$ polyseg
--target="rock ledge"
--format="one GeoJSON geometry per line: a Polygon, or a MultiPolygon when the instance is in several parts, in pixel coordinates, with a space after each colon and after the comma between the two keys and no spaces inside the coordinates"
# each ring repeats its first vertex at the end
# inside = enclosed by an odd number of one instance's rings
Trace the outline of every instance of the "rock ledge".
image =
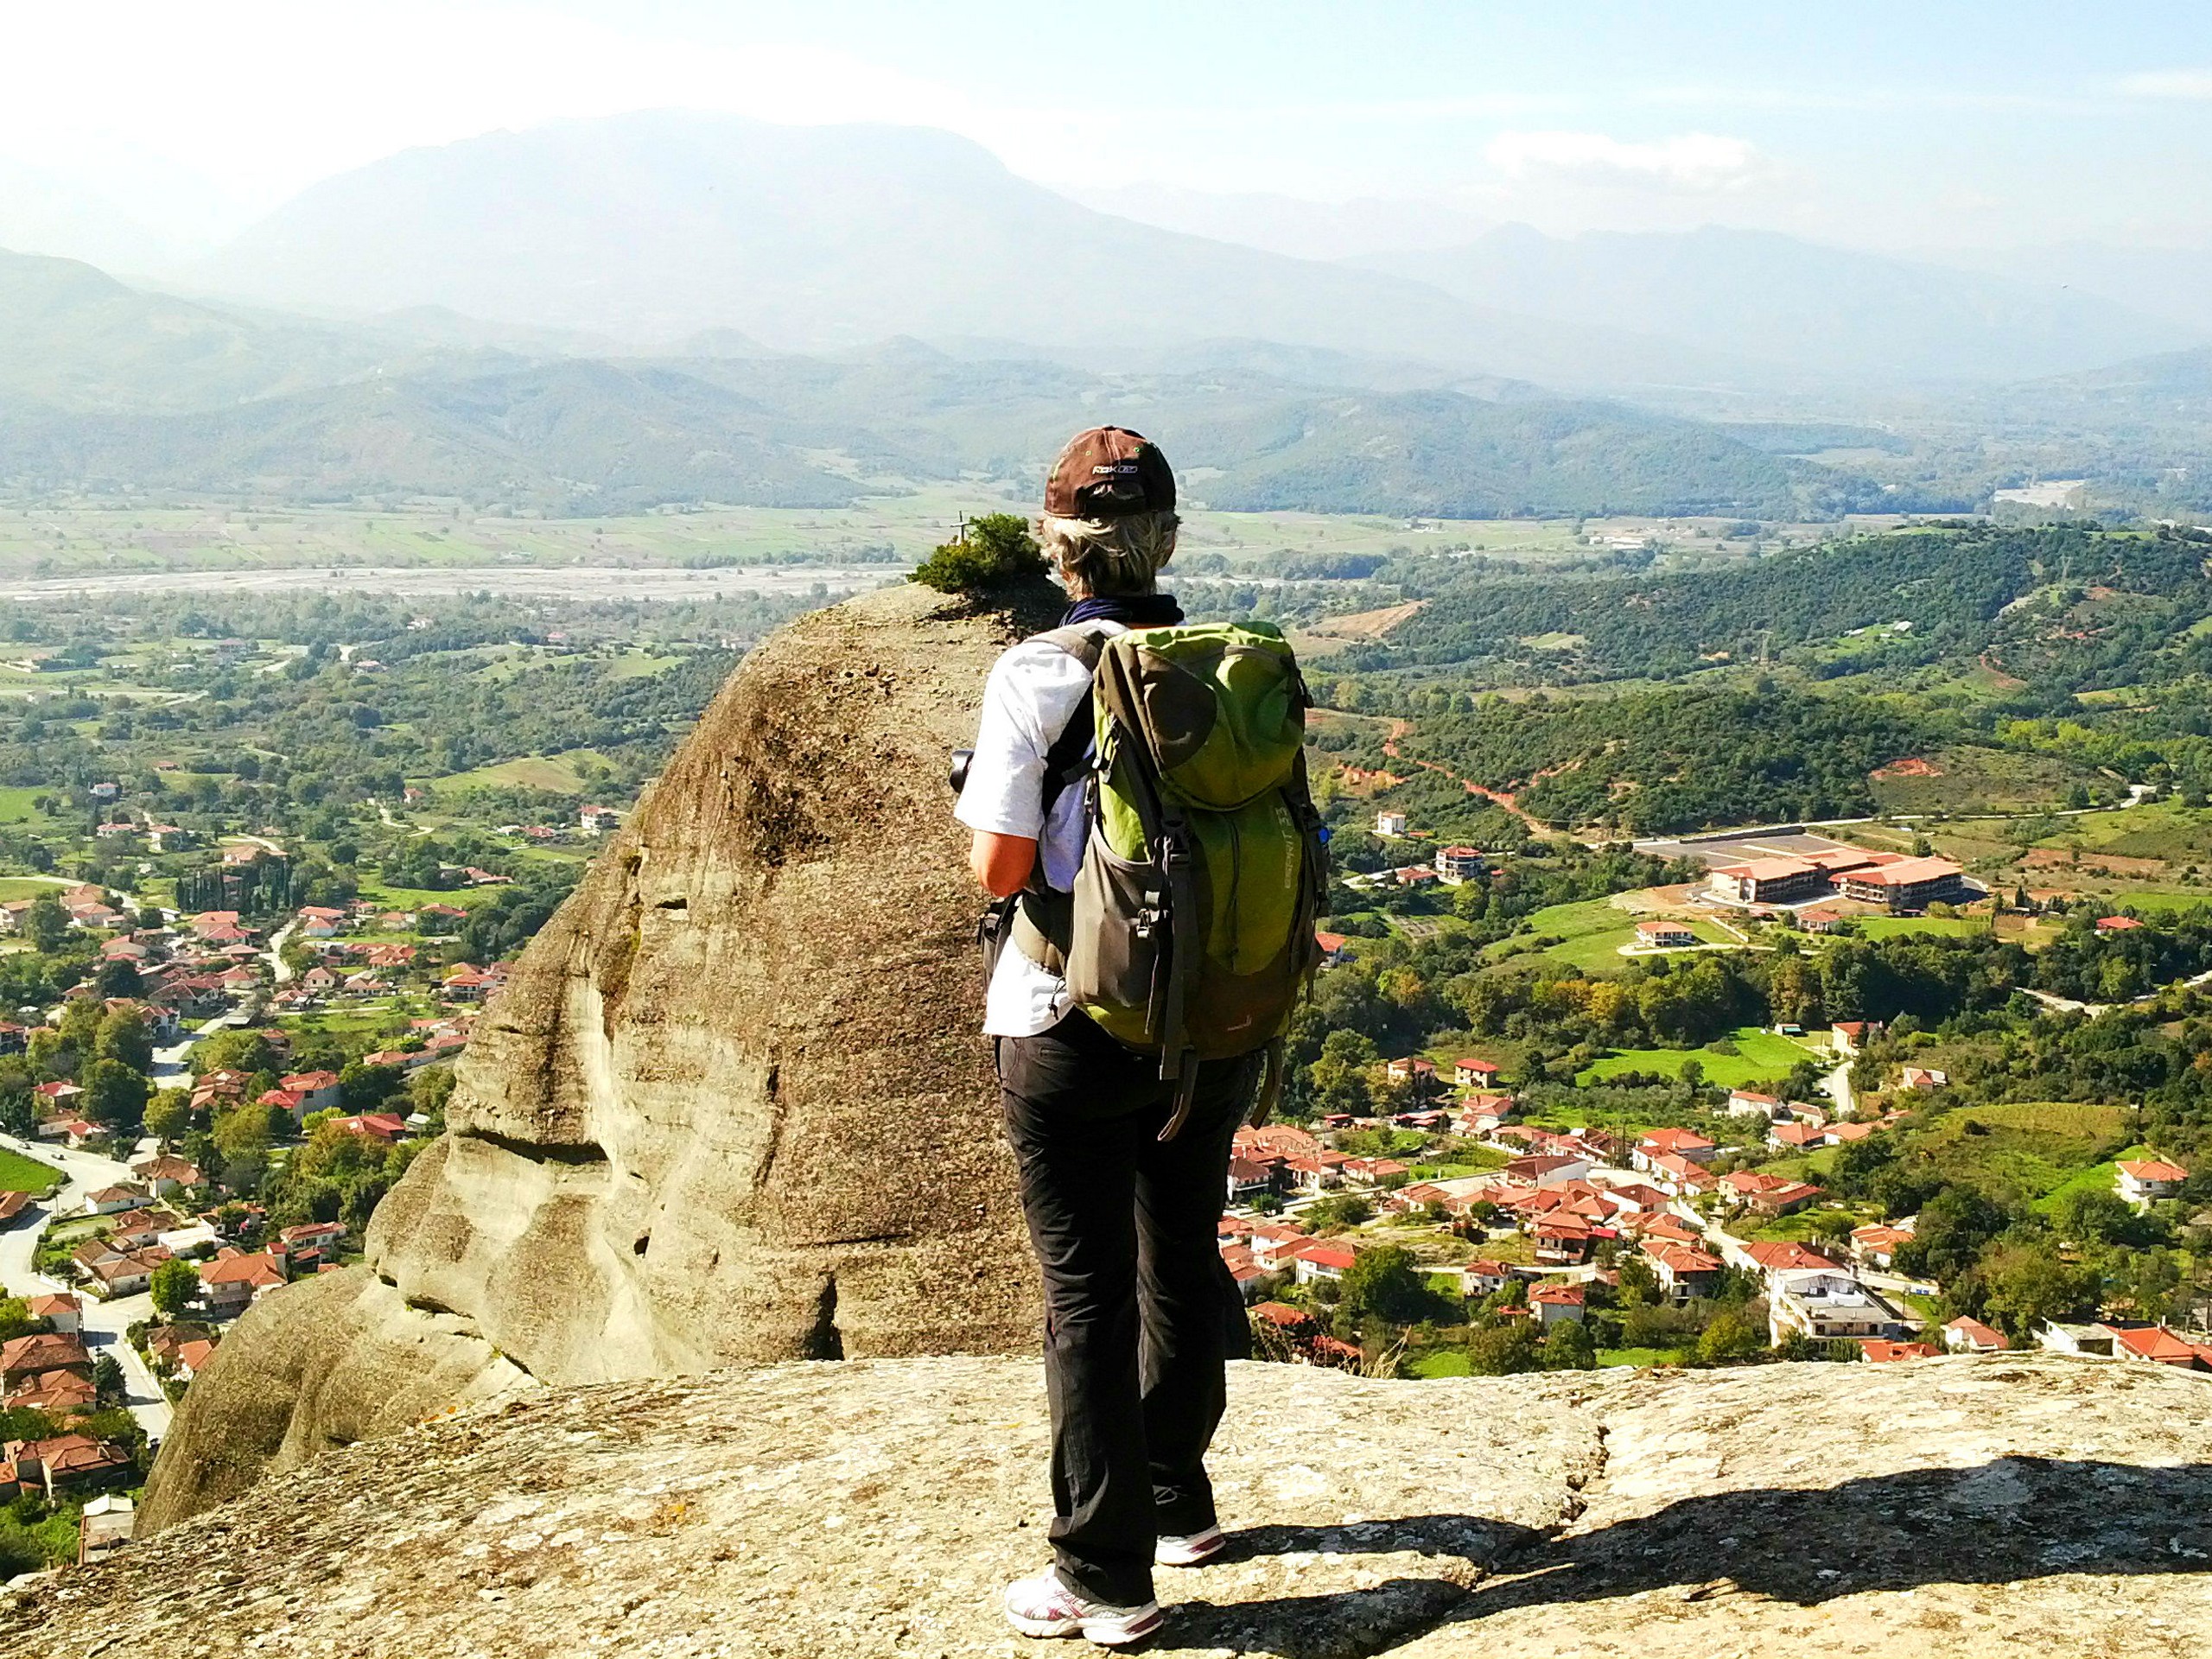
{"type": "MultiPolygon", "coordinates": [[[[1881,1366],[1780,1366],[1697,1374],[1609,1372],[1393,1384],[1294,1367],[1239,1365],[1215,1466],[1236,1548],[1220,1565],[1160,1576],[1173,1619],[1151,1652],[1457,1659],[1526,1655],[2160,1655],[2212,1652],[2212,1381],[2149,1365],[1998,1356],[1881,1366]]],[[[531,1391],[322,1455],[99,1567],[20,1587],[0,1607],[0,1642],[15,1655],[550,1659],[550,1656],[1001,1656],[1059,1651],[1011,1636],[995,1613],[998,1587],[1044,1559],[1044,1401],[1036,1367],[1022,1359],[947,1358],[791,1363],[669,1379],[531,1391]]]]}

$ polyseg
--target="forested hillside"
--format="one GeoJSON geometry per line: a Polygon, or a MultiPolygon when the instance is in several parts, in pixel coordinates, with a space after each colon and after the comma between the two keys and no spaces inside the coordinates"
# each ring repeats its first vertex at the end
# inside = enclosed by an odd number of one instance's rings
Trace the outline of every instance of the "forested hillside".
{"type": "Polygon", "coordinates": [[[2185,626],[2212,610],[2212,586],[2203,572],[2207,545],[2174,537],[2110,536],[2069,529],[2004,531],[1983,526],[1870,537],[1714,570],[1623,576],[1491,582],[1435,598],[1378,645],[1345,659],[1356,667],[1474,663],[1486,659],[1577,669],[1590,676],[1673,676],[1719,658],[1738,659],[1840,639],[1854,630],[1882,628],[1909,636],[1915,656],[1929,661],[1986,649],[2002,632],[2006,608],[2042,588],[2129,594],[2147,602],[2157,633],[2185,626]]]}
{"type": "MultiPolygon", "coordinates": [[[[1398,717],[1394,737],[1373,724],[1330,728],[1320,741],[1356,765],[1401,772],[1421,762],[1426,791],[1445,778],[1513,795],[1516,807],[1547,824],[1654,834],[1719,824],[1868,816],[1881,804],[1871,774],[1898,760],[1949,751],[1946,785],[1924,789],[1925,804],[1960,811],[1995,798],[2059,803],[2069,789],[2109,791],[2120,780],[2212,787],[2212,727],[2203,690],[2212,674],[2211,534],[2167,528],[2151,533],[1974,526],[1871,537],[1713,569],[1658,573],[1442,577],[1438,593],[1378,642],[1359,643],[1319,660],[1313,680],[1324,701],[1347,711],[1398,717]],[[1580,688],[1569,696],[1530,690],[1543,685],[1580,688]],[[1592,682],[1637,681],[1606,693],[1592,682]]],[[[1396,562],[1370,573],[1364,588],[1387,591],[1396,562]]]]}

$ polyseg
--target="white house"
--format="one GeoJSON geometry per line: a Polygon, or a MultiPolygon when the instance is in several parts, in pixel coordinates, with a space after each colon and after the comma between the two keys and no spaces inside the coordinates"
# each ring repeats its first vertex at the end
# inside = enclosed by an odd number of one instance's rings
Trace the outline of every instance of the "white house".
{"type": "Polygon", "coordinates": [[[1793,1332],[1817,1340],[1883,1338],[1904,1333],[1905,1329],[1889,1305],[1845,1270],[1831,1268],[1782,1271],[1771,1275],[1770,1299],[1770,1341],[1779,1344],[1793,1332]]]}
{"type": "Polygon", "coordinates": [[[1961,1316],[1950,1321],[1942,1327],[1945,1344],[1952,1351],[1983,1353],[2007,1351],[2011,1344],[2002,1334],[1986,1324],[1968,1317],[1961,1316]]]}
{"type": "Polygon", "coordinates": [[[130,1184],[118,1184],[92,1192],[84,1201],[83,1213],[91,1216],[120,1213],[137,1207],[147,1202],[149,1195],[144,1189],[130,1184]]]}
{"type": "Polygon", "coordinates": [[[1319,1279],[1338,1280],[1353,1263],[1356,1255],[1351,1249],[1329,1242],[1315,1241],[1298,1249],[1294,1255],[1294,1279],[1299,1284],[1309,1284],[1319,1279]]]}
{"type": "Polygon", "coordinates": [[[2190,1173],[2185,1168],[2162,1159],[2151,1159],[2120,1161],[2116,1185],[2120,1197],[2139,1210],[2147,1210],[2152,1204],[2176,1197],[2190,1173]]]}
{"type": "Polygon", "coordinates": [[[1762,1117],[1772,1122],[1784,1116],[1784,1103],[1778,1097],[1744,1089],[1734,1089],[1728,1096],[1725,1109],[1728,1115],[1762,1117]]]}
{"type": "Polygon", "coordinates": [[[1434,861],[1434,868],[1440,879],[1447,885],[1455,886],[1481,877],[1484,868],[1484,857],[1478,849],[1456,845],[1438,849],[1434,861]]]}
{"type": "Polygon", "coordinates": [[[1408,832],[1408,817],[1403,811],[1382,810],[1377,812],[1376,818],[1376,834],[1386,837],[1403,837],[1408,832]]]}
{"type": "Polygon", "coordinates": [[[1585,1289],[1580,1284],[1543,1284],[1530,1289],[1528,1300],[1541,1327],[1546,1328],[1561,1321],[1582,1322],[1585,1316],[1585,1289]]]}

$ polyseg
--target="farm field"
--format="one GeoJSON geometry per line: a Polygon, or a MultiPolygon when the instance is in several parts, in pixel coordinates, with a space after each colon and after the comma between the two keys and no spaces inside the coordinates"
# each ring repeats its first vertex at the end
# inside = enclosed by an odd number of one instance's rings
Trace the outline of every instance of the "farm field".
{"type": "Polygon", "coordinates": [[[359,883],[359,896],[374,905],[397,911],[415,911],[428,904],[442,904],[465,910],[489,901],[502,890],[497,887],[463,887],[451,891],[392,887],[372,879],[359,883]]]}
{"type": "Polygon", "coordinates": [[[1739,1052],[1734,1055],[1713,1052],[1710,1046],[1695,1049],[1643,1049],[1619,1051],[1595,1063],[1578,1076],[1578,1084],[1599,1081],[1630,1071],[1677,1076],[1692,1060],[1700,1065],[1707,1082],[1731,1088],[1781,1077],[1802,1062],[1826,1063],[1827,1052],[1758,1027],[1742,1027],[1729,1039],[1739,1052]]]}
{"type": "Polygon", "coordinates": [[[588,793],[589,785],[579,767],[607,765],[607,758],[590,749],[579,749],[550,755],[522,757],[460,772],[423,780],[423,785],[436,794],[452,795],[474,788],[527,788],[563,794],[588,793]]]}
{"type": "Polygon", "coordinates": [[[1916,934],[1965,937],[1988,932],[1991,920],[1986,917],[1868,916],[1854,918],[1855,926],[1865,938],[1876,938],[1916,934]]]}
{"type": "Polygon", "coordinates": [[[2212,889],[2138,889],[2118,890],[2109,896],[2114,908],[2138,911],[2147,916],[2167,916],[2212,905],[2212,889]]]}
{"type": "Polygon", "coordinates": [[[1914,1150],[1934,1163],[1951,1179],[1971,1182],[2022,1203],[2049,1198],[2068,1185],[2088,1178],[2096,1166],[2115,1159],[2130,1139],[2131,1111],[2121,1106],[2066,1103],[2026,1103],[1963,1107],[1947,1114],[1911,1140],[1914,1150]]]}

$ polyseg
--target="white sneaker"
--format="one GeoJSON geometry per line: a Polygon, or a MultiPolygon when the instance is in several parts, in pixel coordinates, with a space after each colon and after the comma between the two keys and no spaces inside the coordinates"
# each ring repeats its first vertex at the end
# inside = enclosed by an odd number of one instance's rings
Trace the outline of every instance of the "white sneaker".
{"type": "Polygon", "coordinates": [[[1116,1646],[1138,1643],[1157,1631],[1164,1623],[1164,1614],[1155,1600],[1134,1607],[1116,1606],[1087,1599],[1065,1584],[1054,1568],[1008,1586],[1003,1602],[1008,1621],[1018,1632],[1032,1637],[1082,1637],[1098,1645],[1116,1646]]]}
{"type": "Polygon", "coordinates": [[[1156,1539],[1154,1558],[1156,1565],[1172,1567],[1197,1567],[1219,1554],[1227,1541],[1218,1526],[1212,1526],[1195,1534],[1185,1535],[1164,1535],[1156,1539]]]}

